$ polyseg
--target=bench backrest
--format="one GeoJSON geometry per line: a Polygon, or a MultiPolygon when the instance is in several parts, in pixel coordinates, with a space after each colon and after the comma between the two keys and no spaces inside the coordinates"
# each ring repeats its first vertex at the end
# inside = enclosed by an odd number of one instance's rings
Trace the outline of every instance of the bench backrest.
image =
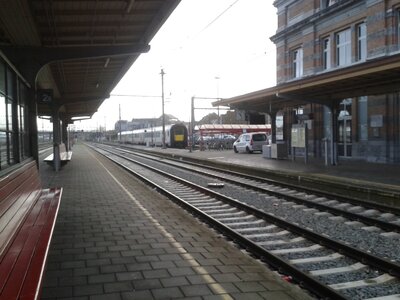
{"type": "Polygon", "coordinates": [[[18,229],[24,220],[26,213],[28,212],[39,196],[42,188],[38,171],[35,161],[30,161],[0,179],[0,261],[2,260],[3,256],[12,240],[14,232],[18,229]]]}

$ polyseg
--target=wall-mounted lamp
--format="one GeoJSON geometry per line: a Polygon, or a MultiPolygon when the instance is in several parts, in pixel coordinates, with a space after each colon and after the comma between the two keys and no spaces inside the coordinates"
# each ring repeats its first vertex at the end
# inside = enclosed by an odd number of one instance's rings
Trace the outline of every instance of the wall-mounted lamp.
{"type": "Polygon", "coordinates": [[[127,3],[126,13],[129,14],[132,8],[135,1],[136,0],[130,0],[128,4],[127,3]]]}

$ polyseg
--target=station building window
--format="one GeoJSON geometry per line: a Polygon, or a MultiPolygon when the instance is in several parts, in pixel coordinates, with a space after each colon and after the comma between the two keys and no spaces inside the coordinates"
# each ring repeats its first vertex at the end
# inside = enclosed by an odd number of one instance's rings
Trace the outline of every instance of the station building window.
{"type": "Polygon", "coordinates": [[[326,70],[331,68],[331,48],[330,37],[323,39],[322,50],[322,59],[323,69],[326,70]]]}
{"type": "Polygon", "coordinates": [[[358,137],[360,141],[367,141],[368,139],[368,98],[367,96],[363,96],[358,99],[358,137]]]}
{"type": "Polygon", "coordinates": [[[303,50],[302,48],[298,48],[292,52],[292,73],[294,78],[298,78],[302,76],[303,74],[303,50]]]}
{"type": "Polygon", "coordinates": [[[350,64],[351,62],[351,32],[350,28],[345,30],[337,33],[336,36],[336,65],[339,66],[345,66],[350,64]]]}
{"type": "Polygon", "coordinates": [[[284,139],[284,114],[282,111],[278,111],[280,112],[277,112],[275,123],[276,127],[276,140],[279,141],[283,141],[284,139]]]}
{"type": "Polygon", "coordinates": [[[357,25],[357,60],[360,61],[365,61],[367,57],[367,31],[365,22],[357,25]]]}

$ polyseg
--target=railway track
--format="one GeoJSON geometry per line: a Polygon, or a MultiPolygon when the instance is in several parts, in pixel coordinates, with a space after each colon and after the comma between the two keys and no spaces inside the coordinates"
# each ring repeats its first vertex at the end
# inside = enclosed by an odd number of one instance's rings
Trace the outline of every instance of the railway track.
{"type": "MultiPolygon", "coordinates": [[[[242,202],[239,193],[236,198],[224,195],[204,186],[206,184],[197,184],[180,178],[190,175],[172,175],[171,168],[167,170],[148,166],[149,162],[140,162],[136,159],[129,158],[130,154],[124,150],[98,149],[99,152],[111,159],[153,186],[193,213],[197,215],[255,255],[285,274],[292,276],[294,280],[320,297],[335,299],[370,299],[376,297],[399,297],[400,291],[400,284],[398,278],[400,274],[400,265],[396,262],[378,255],[357,248],[334,238],[318,232],[312,228],[308,228],[272,213],[242,202]]],[[[284,200],[278,206],[290,206],[291,201],[284,200]]],[[[182,174],[182,165],[175,162],[175,166],[182,174]]],[[[268,202],[277,203],[270,198],[268,202]]],[[[190,172],[195,171],[192,165],[190,172]]],[[[247,186],[245,192],[250,192],[247,186]]]]}
{"type": "MultiPolygon", "coordinates": [[[[317,209],[320,211],[329,213],[336,216],[341,216],[349,220],[362,222],[364,224],[373,227],[377,227],[388,232],[400,232],[400,209],[369,202],[362,201],[349,197],[345,197],[321,191],[287,183],[231,171],[214,167],[206,166],[189,162],[184,163],[178,160],[161,158],[162,157],[155,158],[149,155],[141,154],[142,157],[167,164],[172,164],[177,167],[190,171],[194,171],[200,174],[216,178],[220,181],[227,182],[237,185],[256,192],[265,193],[272,197],[308,207],[317,209]]],[[[119,149],[126,153],[132,153],[132,150],[119,149]]],[[[367,230],[374,230],[374,228],[364,228],[367,230]]]]}

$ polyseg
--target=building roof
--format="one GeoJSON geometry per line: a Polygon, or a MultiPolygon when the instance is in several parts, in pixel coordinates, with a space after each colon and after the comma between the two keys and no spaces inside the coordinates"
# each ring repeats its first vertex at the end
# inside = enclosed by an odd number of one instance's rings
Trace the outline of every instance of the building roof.
{"type": "MultiPolygon", "coordinates": [[[[179,3],[180,0],[18,0],[0,2],[0,48],[3,58],[7,59],[30,86],[40,89],[53,89],[53,103],[68,118],[93,115],[141,53],[149,51],[149,43],[159,29],[179,3]]],[[[46,104],[39,104],[39,115],[51,115],[51,108],[46,104]]]]}

